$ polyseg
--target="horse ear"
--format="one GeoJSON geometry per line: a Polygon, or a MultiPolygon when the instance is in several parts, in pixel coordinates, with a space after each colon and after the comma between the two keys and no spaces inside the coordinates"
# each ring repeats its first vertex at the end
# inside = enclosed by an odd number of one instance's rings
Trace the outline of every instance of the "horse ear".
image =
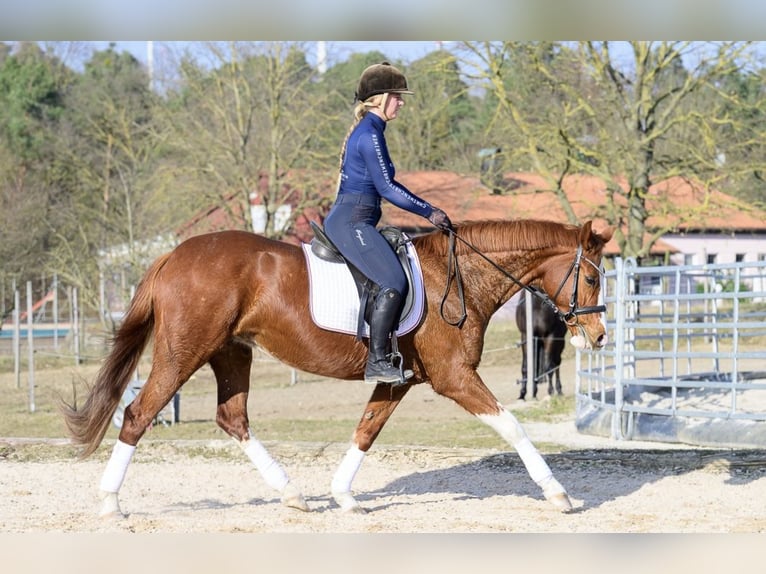
{"type": "Polygon", "coordinates": [[[580,242],[583,248],[590,250],[599,249],[609,242],[612,237],[613,231],[612,227],[607,227],[604,231],[598,232],[593,231],[592,226],[592,220],[589,220],[582,225],[580,233],[580,242]]]}
{"type": "Polygon", "coordinates": [[[588,220],[581,226],[579,240],[581,245],[584,249],[589,250],[592,246],[592,238],[593,233],[592,230],[592,221],[588,220]]]}
{"type": "Polygon", "coordinates": [[[603,238],[604,244],[608,243],[611,239],[612,238],[614,229],[611,227],[607,227],[607,228],[600,232],[599,231],[599,235],[603,238]]]}

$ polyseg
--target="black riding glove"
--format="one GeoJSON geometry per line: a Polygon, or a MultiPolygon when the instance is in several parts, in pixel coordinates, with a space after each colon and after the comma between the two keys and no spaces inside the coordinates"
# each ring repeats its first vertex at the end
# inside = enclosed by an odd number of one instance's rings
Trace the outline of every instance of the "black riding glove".
{"type": "Polygon", "coordinates": [[[441,230],[448,231],[454,231],[451,221],[444,211],[438,208],[432,207],[432,212],[428,219],[433,225],[441,230]]]}

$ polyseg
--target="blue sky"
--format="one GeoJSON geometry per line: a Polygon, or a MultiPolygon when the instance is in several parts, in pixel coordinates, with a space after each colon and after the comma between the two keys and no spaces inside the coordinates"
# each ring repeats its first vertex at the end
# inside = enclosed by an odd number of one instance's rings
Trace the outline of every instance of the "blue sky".
{"type": "MultiPolygon", "coordinates": [[[[329,55],[339,61],[345,60],[350,53],[360,52],[362,53],[377,50],[393,60],[409,63],[437,49],[438,45],[437,41],[430,40],[427,41],[327,41],[327,49],[329,55]]],[[[135,55],[142,62],[147,62],[147,41],[114,41],[117,51],[128,51],[135,55]]],[[[105,41],[96,41],[92,43],[95,49],[105,49],[110,42],[105,41]]],[[[444,42],[445,47],[449,46],[450,42],[444,42]]],[[[158,41],[155,46],[162,43],[158,41]]]]}

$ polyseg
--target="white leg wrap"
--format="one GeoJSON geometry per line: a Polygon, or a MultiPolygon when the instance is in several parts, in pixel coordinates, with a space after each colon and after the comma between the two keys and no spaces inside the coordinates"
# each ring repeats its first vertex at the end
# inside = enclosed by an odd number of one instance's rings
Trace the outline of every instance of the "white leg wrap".
{"type": "Polygon", "coordinates": [[[526,436],[525,438],[513,445],[528,471],[531,478],[545,490],[547,482],[553,479],[552,471],[536,448],[526,436]]]}
{"type": "Polygon", "coordinates": [[[127,444],[118,440],[115,444],[110,458],[101,479],[100,486],[101,491],[109,493],[117,493],[121,487],[136,447],[127,444]]]}
{"type": "Polygon", "coordinates": [[[253,463],[264,479],[267,484],[281,493],[289,481],[287,474],[283,469],[270,455],[259,441],[251,434],[249,439],[239,442],[241,448],[253,463]]]}
{"type": "Polygon", "coordinates": [[[501,411],[496,415],[477,415],[479,419],[497,432],[515,448],[530,476],[542,489],[546,499],[553,503],[560,511],[569,512],[573,508],[570,500],[564,488],[553,476],[552,471],[539,452],[529,439],[519,422],[509,411],[498,405],[501,411]]]}
{"type": "Polygon", "coordinates": [[[115,517],[115,518],[123,516],[119,503],[117,492],[107,492],[102,490],[99,494],[101,501],[101,508],[99,512],[99,516],[104,517],[115,517]]]}
{"type": "Polygon", "coordinates": [[[546,484],[552,477],[552,473],[549,467],[527,436],[524,430],[514,415],[502,407],[499,415],[477,415],[480,420],[491,427],[515,448],[531,477],[537,484],[544,488],[546,484]]]}
{"type": "Polygon", "coordinates": [[[351,491],[351,484],[363,461],[365,453],[359,449],[356,445],[352,445],[347,451],[333,478],[331,485],[331,491],[334,493],[346,493],[351,491]]]}

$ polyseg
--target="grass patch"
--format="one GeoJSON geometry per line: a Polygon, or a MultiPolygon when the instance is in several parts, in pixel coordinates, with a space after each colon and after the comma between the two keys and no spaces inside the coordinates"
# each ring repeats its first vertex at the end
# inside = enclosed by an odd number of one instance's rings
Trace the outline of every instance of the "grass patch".
{"type": "Polygon", "coordinates": [[[564,396],[555,395],[544,401],[538,401],[521,410],[514,411],[515,416],[522,422],[556,422],[566,418],[570,418],[575,411],[575,397],[570,395],[564,396]]]}
{"type": "MultiPolygon", "coordinates": [[[[101,362],[93,359],[77,365],[71,360],[51,357],[35,364],[34,412],[30,412],[30,394],[27,371],[22,371],[18,384],[6,356],[0,363],[0,437],[47,439],[63,439],[68,435],[59,408],[61,401],[82,405],[101,362]]],[[[258,392],[266,388],[274,392],[279,401],[266,413],[251,417],[252,430],[261,441],[291,442],[349,442],[364,405],[363,399],[352,413],[326,414],[334,407],[325,405],[325,415],[312,415],[309,403],[305,413],[295,413],[294,407],[286,417],[278,405],[301,400],[301,384],[323,384],[300,372],[297,386],[291,384],[291,371],[283,365],[256,355],[253,367],[253,400],[258,400],[258,392]]],[[[461,410],[455,410],[455,416],[433,416],[427,403],[422,411],[397,410],[383,430],[375,444],[471,448],[508,448],[503,440],[490,428],[461,410]]],[[[157,423],[147,431],[143,441],[179,441],[188,440],[209,441],[228,439],[215,423],[216,387],[210,367],[204,367],[181,389],[181,423],[166,426],[157,423]]],[[[519,334],[513,321],[491,322],[487,335],[483,366],[515,375],[519,370],[520,352],[517,346],[519,334]]],[[[574,397],[566,396],[509,406],[520,421],[557,421],[574,412],[574,397]]],[[[5,457],[22,456],[19,450],[28,450],[31,456],[75,458],[77,448],[43,445],[32,447],[26,445],[6,452],[5,457]]],[[[104,443],[110,446],[120,431],[111,424],[104,443]]],[[[144,358],[138,370],[145,375],[150,369],[149,358],[144,358]]],[[[94,456],[109,456],[103,444],[94,456]]],[[[433,401],[448,401],[435,395],[433,401]]]]}

